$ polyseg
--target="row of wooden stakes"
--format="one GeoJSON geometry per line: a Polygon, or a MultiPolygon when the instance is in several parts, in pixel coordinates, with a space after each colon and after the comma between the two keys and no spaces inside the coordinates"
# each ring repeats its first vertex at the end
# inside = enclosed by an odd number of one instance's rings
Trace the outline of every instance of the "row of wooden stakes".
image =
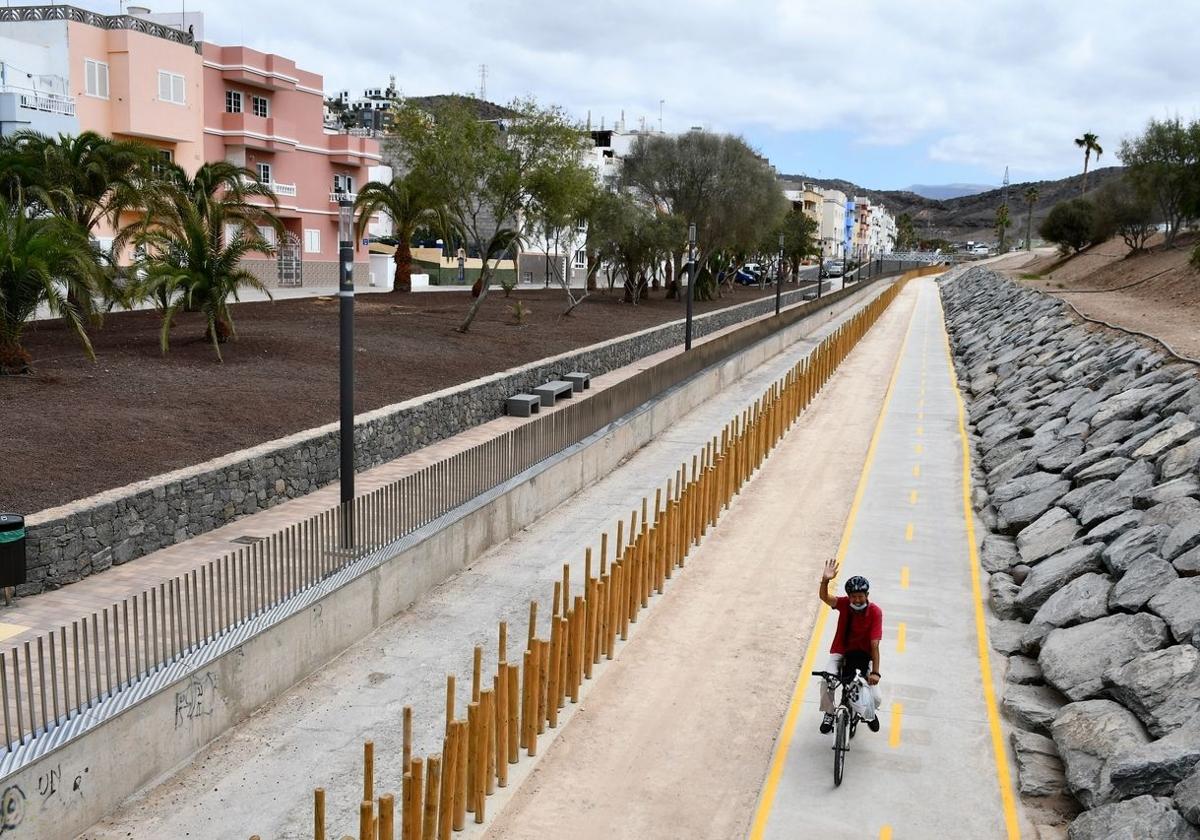
{"type": "MultiPolygon", "coordinates": [[[[594,570],[592,549],[586,549],[579,592],[572,590],[571,563],[563,564],[562,579],[554,584],[548,637],[538,637],[538,601],[530,601],[528,630],[519,663],[509,661],[508,625],[499,623],[496,670],[489,681],[483,675],[483,647],[475,646],[470,701],[462,715],[456,705],[456,676],[447,676],[444,735],[441,752],[423,759],[412,755],[412,707],[403,707],[403,786],[398,811],[394,794],[374,795],[374,742],[365,742],[358,840],[446,840],[466,826],[468,813],[476,824],[485,822],[488,796],[508,785],[508,767],[537,754],[539,736],[558,725],[559,711],[579,700],[581,688],[602,660],[610,660],[654,595],[663,593],[665,585],[766,457],[852,349],[897,295],[903,282],[892,285],[822,341],[816,349],[721,430],[655,494],[652,517],[647,498],[630,514],[628,532],[619,520],[612,563],[608,563],[609,534],[601,534],[598,566],[594,570]]],[[[325,790],[314,790],[314,840],[327,840],[325,790]]]]}

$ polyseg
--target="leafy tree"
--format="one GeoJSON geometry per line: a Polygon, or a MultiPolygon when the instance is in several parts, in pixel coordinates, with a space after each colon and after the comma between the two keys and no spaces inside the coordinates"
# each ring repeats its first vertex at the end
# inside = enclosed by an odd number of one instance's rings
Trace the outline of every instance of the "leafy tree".
{"type": "Polygon", "coordinates": [[[362,238],[373,215],[382,211],[391,218],[394,226],[392,236],[396,243],[393,293],[411,292],[412,257],[411,244],[417,229],[425,225],[435,225],[439,219],[439,210],[423,180],[410,174],[392,178],[390,183],[370,181],[361,188],[355,201],[355,210],[358,215],[355,238],[362,238]]]}
{"type": "Polygon", "coordinates": [[[1097,230],[1093,237],[1106,239],[1115,234],[1120,235],[1130,250],[1129,257],[1144,251],[1146,243],[1156,230],[1154,205],[1149,197],[1129,184],[1125,179],[1108,183],[1093,197],[1097,210],[1097,230]]]}
{"type": "Polygon", "coordinates": [[[521,244],[518,225],[538,196],[539,184],[546,183],[539,173],[563,166],[563,161],[583,156],[579,132],[558,108],[541,108],[531,101],[513,103],[511,109],[519,114],[511,119],[481,120],[467,99],[453,98],[442,101],[431,115],[410,102],[398,107],[389,146],[404,168],[422,180],[438,205],[442,206],[475,252],[483,258],[483,267],[476,286],[477,295],[458,331],[467,332],[487,294],[494,275],[495,263],[521,244]]]}
{"type": "Polygon", "coordinates": [[[56,216],[32,215],[21,204],[13,205],[0,196],[0,375],[20,374],[30,371],[31,358],[20,342],[26,324],[42,302],[73,329],[89,357],[95,359],[92,347],[85,331],[83,313],[63,294],[63,288],[88,289],[97,281],[100,270],[88,238],[78,226],[56,216]]]}
{"type": "Polygon", "coordinates": [[[1007,204],[1003,204],[997,210],[995,214],[994,226],[999,242],[999,253],[1005,253],[1007,249],[1006,244],[1007,230],[1012,224],[1011,218],[1007,204]]]}
{"type": "Polygon", "coordinates": [[[1077,253],[1092,243],[1092,238],[1095,225],[1095,212],[1092,204],[1082,199],[1073,199],[1056,205],[1039,226],[1039,233],[1045,240],[1057,244],[1064,253],[1072,252],[1077,253]]]}
{"type": "Polygon", "coordinates": [[[1035,186],[1030,186],[1025,190],[1024,199],[1027,205],[1027,218],[1025,242],[1025,250],[1030,251],[1032,247],[1032,222],[1033,212],[1040,196],[1039,189],[1035,186]]]}
{"type": "Polygon", "coordinates": [[[237,299],[239,289],[245,285],[268,293],[260,280],[242,266],[242,260],[251,253],[271,254],[274,249],[259,231],[259,226],[283,227],[271,211],[275,201],[273,191],[250,172],[225,161],[205,163],[191,178],[177,166],[170,170],[165,200],[159,201],[143,222],[123,233],[147,255],[138,264],[141,294],[156,301],[164,313],[160,340],[163,353],[167,352],[174,315],[180,311],[199,311],[205,316],[205,339],[211,342],[219,362],[223,361],[220,345],[237,336],[229,308],[229,297],[237,299]],[[267,207],[252,199],[270,201],[267,207]]]}
{"type": "MultiPolygon", "coordinates": [[[[696,299],[710,299],[718,293],[714,269],[723,265],[719,252],[751,252],[761,241],[765,231],[775,229],[788,207],[769,166],[741,138],[695,131],[672,137],[658,135],[641,138],[623,163],[623,177],[628,190],[686,224],[693,223],[697,226],[697,248],[703,269],[696,280],[696,299]]],[[[675,277],[682,265],[682,255],[677,255],[673,263],[675,277]]]]}
{"type": "Polygon", "coordinates": [[[1200,214],[1200,121],[1194,121],[1186,126],[1178,117],[1160,121],[1152,118],[1142,135],[1122,142],[1120,155],[1133,185],[1156,204],[1161,221],[1166,224],[1166,245],[1173,244],[1182,225],[1200,214]]]}
{"type": "Polygon", "coordinates": [[[897,220],[897,239],[896,248],[900,251],[908,251],[916,249],[919,244],[919,239],[914,222],[910,214],[906,212],[900,214],[897,220]]]}
{"type": "Polygon", "coordinates": [[[1084,162],[1081,195],[1085,195],[1088,169],[1091,155],[1094,151],[1098,161],[1103,151],[1098,142],[1098,135],[1091,133],[1084,133],[1082,137],[1076,138],[1074,142],[1076,146],[1084,150],[1084,162]]]}
{"type": "Polygon", "coordinates": [[[588,294],[587,288],[578,299],[570,287],[569,277],[562,268],[562,261],[570,265],[576,249],[581,245],[578,227],[588,222],[587,217],[594,207],[597,194],[601,191],[593,172],[583,164],[581,155],[565,154],[548,160],[545,165],[531,173],[529,181],[529,203],[525,216],[528,233],[524,238],[527,242],[534,234],[545,249],[547,273],[553,272],[555,282],[559,284],[567,298],[567,306],[563,314],[569,314],[588,294]],[[550,253],[561,254],[566,251],[566,260],[551,259],[550,253]]]}
{"type": "MultiPolygon", "coordinates": [[[[819,255],[819,248],[816,241],[819,227],[816,221],[801,210],[792,207],[781,222],[777,232],[783,234],[783,253],[789,269],[793,277],[798,276],[801,263],[810,256],[819,255]]],[[[776,232],[763,247],[764,253],[773,253],[778,247],[778,236],[776,232]]]]}

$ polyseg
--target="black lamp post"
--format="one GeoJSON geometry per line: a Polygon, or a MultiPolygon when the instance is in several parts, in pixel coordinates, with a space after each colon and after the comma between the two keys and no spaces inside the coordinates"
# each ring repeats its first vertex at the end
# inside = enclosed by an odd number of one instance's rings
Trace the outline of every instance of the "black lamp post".
{"type": "Polygon", "coordinates": [[[339,201],[339,278],[340,324],[340,500],[345,509],[346,525],[343,531],[347,548],[355,545],[351,525],[353,518],[349,507],[354,497],[354,403],[353,399],[354,367],[353,349],[354,335],[353,321],[354,299],[353,267],[354,261],[353,228],[353,202],[343,196],[339,201]]]}
{"type": "Polygon", "coordinates": [[[779,239],[779,259],[777,285],[776,293],[775,312],[776,316],[780,315],[781,303],[781,291],[783,279],[784,241],[784,234],[780,232],[779,239]]]}
{"type": "Polygon", "coordinates": [[[695,265],[696,227],[695,223],[690,223],[688,229],[688,241],[689,245],[688,258],[688,288],[686,305],[685,350],[690,350],[692,345],[692,325],[694,290],[696,271],[695,265]]]}

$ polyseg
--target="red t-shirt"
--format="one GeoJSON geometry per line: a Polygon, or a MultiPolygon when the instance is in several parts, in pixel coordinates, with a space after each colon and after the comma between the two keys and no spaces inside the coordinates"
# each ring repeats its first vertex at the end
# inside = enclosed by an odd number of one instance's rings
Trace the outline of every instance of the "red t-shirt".
{"type": "Polygon", "coordinates": [[[830,653],[835,654],[844,654],[848,651],[871,652],[871,642],[881,640],[883,623],[881,607],[870,601],[865,611],[857,612],[850,608],[850,601],[848,597],[842,596],[836,599],[835,609],[838,613],[838,623],[830,653]],[[846,621],[851,622],[847,641],[846,621]]]}

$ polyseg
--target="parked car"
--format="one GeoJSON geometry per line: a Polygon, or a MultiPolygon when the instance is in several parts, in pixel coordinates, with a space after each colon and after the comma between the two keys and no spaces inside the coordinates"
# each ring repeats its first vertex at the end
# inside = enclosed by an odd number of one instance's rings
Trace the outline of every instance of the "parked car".
{"type": "Polygon", "coordinates": [[[761,281],[761,274],[751,269],[752,264],[747,264],[736,271],[734,279],[736,283],[747,286],[755,285],[759,285],[761,281]]]}
{"type": "Polygon", "coordinates": [[[822,278],[839,277],[844,276],[845,270],[845,266],[843,261],[837,260],[831,260],[823,264],[818,275],[822,278]]]}
{"type": "Polygon", "coordinates": [[[978,244],[971,247],[969,251],[970,254],[975,255],[986,256],[990,254],[990,250],[987,245],[978,244]]]}

